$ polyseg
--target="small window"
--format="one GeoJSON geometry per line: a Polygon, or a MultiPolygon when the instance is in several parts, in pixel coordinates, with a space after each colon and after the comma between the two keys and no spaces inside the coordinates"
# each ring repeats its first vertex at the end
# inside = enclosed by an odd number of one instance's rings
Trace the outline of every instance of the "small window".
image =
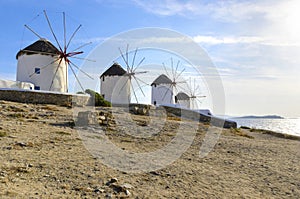
{"type": "Polygon", "coordinates": [[[40,68],[35,68],[35,74],[40,74],[40,68]]]}
{"type": "Polygon", "coordinates": [[[36,86],[35,85],[34,90],[40,90],[40,86],[36,86]]]}

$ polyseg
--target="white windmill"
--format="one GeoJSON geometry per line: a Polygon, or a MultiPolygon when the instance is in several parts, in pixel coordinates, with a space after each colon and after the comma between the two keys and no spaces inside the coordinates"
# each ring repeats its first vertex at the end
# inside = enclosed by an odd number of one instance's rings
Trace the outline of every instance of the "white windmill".
{"type": "Polygon", "coordinates": [[[154,105],[168,104],[172,103],[173,96],[173,92],[170,87],[171,83],[172,85],[172,80],[167,77],[166,75],[162,74],[153,81],[151,85],[152,89],[151,103],[154,105]]]}
{"type": "Polygon", "coordinates": [[[188,95],[184,92],[179,92],[175,97],[175,103],[179,105],[180,107],[189,108],[190,108],[191,103],[191,99],[189,95],[188,95]]]}
{"type": "Polygon", "coordinates": [[[136,102],[137,103],[139,103],[136,91],[141,91],[144,97],[146,95],[142,89],[142,87],[149,84],[145,82],[145,81],[138,77],[136,76],[142,74],[149,72],[147,71],[137,71],[137,70],[141,65],[145,59],[145,57],[143,57],[135,66],[136,57],[138,50],[138,48],[135,49],[132,59],[131,64],[129,62],[129,53],[128,51],[129,45],[127,45],[125,56],[124,54],[120,48],[119,49],[121,56],[126,65],[127,71],[124,75],[127,79],[127,80],[123,85],[119,92],[122,92],[123,88],[129,86],[130,90],[130,94],[129,103],[131,103],[132,102],[131,97],[131,90],[133,94],[136,102]],[[136,83],[136,87],[134,86],[134,82],[136,83]]]}
{"type": "Polygon", "coordinates": [[[83,25],[79,25],[75,30],[67,42],[66,19],[64,11],[63,14],[63,32],[64,36],[63,41],[63,45],[60,44],[55,33],[54,32],[46,11],[43,11],[45,17],[52,35],[55,40],[58,47],[54,46],[50,41],[42,37],[31,28],[27,25],[24,26],[28,29],[39,38],[39,40],[21,50],[17,54],[16,59],[18,60],[17,71],[17,81],[28,82],[35,84],[35,90],[41,90],[63,92],[68,92],[68,68],[70,68],[81,88],[84,92],[84,89],[77,76],[73,67],[78,68],[76,69],[88,76],[89,78],[94,79],[89,75],[80,69],[70,58],[84,59],[76,56],[83,53],[83,51],[77,51],[90,43],[85,44],[69,52],[69,46],[76,34],[83,25]]]}
{"type": "Polygon", "coordinates": [[[126,72],[119,64],[115,62],[111,67],[101,74],[100,79],[100,93],[104,98],[106,100],[116,105],[117,104],[127,104],[129,103],[130,95],[130,85],[126,83],[128,79],[126,75],[125,77],[126,72]],[[122,86],[126,84],[126,86],[122,86]]]}
{"type": "Polygon", "coordinates": [[[119,47],[120,54],[126,66],[126,71],[116,62],[100,76],[100,81],[101,83],[100,88],[100,92],[104,97],[107,100],[116,105],[121,104],[129,104],[132,102],[131,98],[133,93],[135,100],[138,104],[138,98],[136,92],[139,91],[145,96],[145,94],[142,89],[142,84],[149,85],[136,75],[147,73],[147,71],[137,71],[138,67],[142,64],[145,59],[145,56],[139,61],[137,65],[135,65],[138,48],[134,50],[132,58],[131,63],[129,63],[130,61],[128,49],[130,45],[127,45],[125,55],[119,47]],[[137,86],[137,88],[134,86],[133,81],[137,86]]]}
{"type": "Polygon", "coordinates": [[[200,84],[196,85],[196,79],[193,80],[193,85],[190,77],[189,85],[189,89],[188,94],[187,94],[183,92],[178,93],[176,97],[177,99],[177,103],[182,106],[192,109],[199,109],[199,104],[201,104],[202,103],[201,98],[205,98],[206,96],[202,94],[200,87],[200,84]]]}
{"type": "Polygon", "coordinates": [[[186,70],[185,69],[184,67],[179,73],[178,71],[180,63],[180,60],[177,61],[176,67],[174,67],[173,58],[171,58],[171,71],[170,75],[164,63],[162,64],[166,74],[163,74],[156,78],[151,85],[152,87],[152,98],[151,103],[155,105],[170,104],[175,104],[175,96],[179,89],[183,89],[183,87],[179,84],[183,84],[187,82],[181,78],[182,73],[186,70]]]}

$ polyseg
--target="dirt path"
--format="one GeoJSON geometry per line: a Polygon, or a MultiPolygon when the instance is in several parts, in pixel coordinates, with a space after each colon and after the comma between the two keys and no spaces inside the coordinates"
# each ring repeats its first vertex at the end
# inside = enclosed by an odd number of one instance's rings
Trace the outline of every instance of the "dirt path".
{"type": "MultiPolygon", "coordinates": [[[[231,130],[223,131],[213,150],[203,158],[199,158],[199,150],[206,132],[207,126],[201,125],[190,147],[173,163],[159,170],[150,172],[134,173],[119,171],[103,164],[102,160],[92,156],[83,144],[84,137],[80,136],[77,130],[72,127],[72,109],[51,105],[33,105],[0,101],[0,141],[1,145],[0,154],[0,198],[139,198],[300,198],[300,145],[299,141],[279,138],[269,135],[242,130],[237,131],[231,130]]],[[[103,129],[104,134],[121,149],[134,152],[145,152],[154,151],[170,142],[176,133],[176,126],[180,121],[170,120],[161,132],[157,134],[151,134],[151,128],[140,124],[140,128],[145,128],[151,135],[147,138],[139,138],[124,135],[124,131],[128,131],[128,125],[124,125],[121,129],[113,126],[103,129]]],[[[145,118],[140,117],[140,123],[145,118]]]]}

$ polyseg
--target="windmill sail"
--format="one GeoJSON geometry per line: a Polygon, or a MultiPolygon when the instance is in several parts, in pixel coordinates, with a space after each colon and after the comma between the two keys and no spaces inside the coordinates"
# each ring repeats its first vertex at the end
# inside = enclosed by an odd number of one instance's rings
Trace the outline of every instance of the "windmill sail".
{"type": "Polygon", "coordinates": [[[206,96],[202,94],[199,83],[197,86],[196,82],[196,78],[194,78],[193,83],[192,85],[192,81],[191,78],[190,77],[189,84],[189,96],[188,94],[189,100],[189,107],[187,107],[193,109],[197,109],[201,108],[198,106],[202,103],[201,99],[205,98],[206,96]]]}
{"type": "Polygon", "coordinates": [[[182,75],[185,70],[185,68],[179,69],[179,66],[181,66],[181,64],[179,60],[177,62],[175,66],[174,61],[172,57],[170,60],[170,64],[171,66],[169,70],[168,69],[165,63],[162,63],[162,64],[165,74],[162,74],[151,84],[152,88],[152,104],[156,105],[159,104],[175,104],[175,96],[180,90],[184,89],[186,81],[182,78],[182,75]]]}
{"type": "Polygon", "coordinates": [[[63,29],[63,44],[60,43],[49,18],[46,11],[44,9],[43,13],[45,18],[48,25],[49,30],[56,43],[57,47],[56,47],[49,41],[45,39],[41,36],[28,25],[24,26],[31,32],[39,38],[39,40],[33,44],[19,51],[17,55],[18,65],[17,80],[32,82],[36,85],[38,89],[44,90],[64,92],[68,92],[68,68],[70,68],[76,80],[79,84],[82,90],[85,91],[77,76],[74,69],[75,68],[80,72],[92,79],[92,77],[87,73],[83,71],[71,60],[72,58],[79,59],[85,59],[77,57],[77,55],[83,54],[83,51],[79,51],[78,52],[79,48],[73,51],[69,51],[68,47],[77,33],[81,27],[81,25],[78,26],[72,34],[69,40],[67,40],[67,36],[66,19],[64,11],[62,23],[63,29]],[[21,57],[23,55],[35,55],[33,56],[21,57]]]}
{"type": "Polygon", "coordinates": [[[131,91],[137,104],[138,103],[139,103],[137,94],[137,90],[141,92],[144,97],[145,95],[145,94],[142,88],[145,85],[149,85],[145,81],[138,77],[138,75],[143,74],[149,72],[147,71],[137,71],[137,70],[145,60],[145,57],[143,57],[135,66],[137,53],[138,52],[138,48],[135,49],[133,55],[131,62],[130,64],[129,55],[129,45],[127,45],[125,53],[119,47],[120,54],[124,62],[125,62],[127,71],[126,72],[124,75],[127,79],[128,80],[124,83],[119,92],[123,92],[121,91],[127,86],[129,86],[130,91],[129,98],[129,104],[131,101],[131,91]],[[135,82],[138,88],[136,90],[133,83],[135,82]]]}

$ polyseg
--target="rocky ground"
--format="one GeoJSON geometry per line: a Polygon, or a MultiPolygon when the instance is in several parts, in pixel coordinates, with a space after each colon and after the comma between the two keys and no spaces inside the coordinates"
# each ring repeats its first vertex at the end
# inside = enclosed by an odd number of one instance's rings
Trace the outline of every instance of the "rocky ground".
{"type": "Polygon", "coordinates": [[[283,138],[263,132],[252,131],[245,129],[231,129],[223,130],[206,125],[200,124],[195,128],[194,123],[167,116],[163,113],[155,113],[152,117],[146,116],[133,116],[116,109],[112,115],[108,113],[109,109],[98,109],[97,121],[101,123],[93,126],[79,125],[76,120],[78,110],[54,105],[35,105],[0,101],[0,141],[1,145],[0,154],[0,198],[300,198],[300,148],[299,140],[283,138]],[[151,168],[156,162],[121,162],[127,158],[125,152],[132,154],[145,154],[144,159],[148,158],[147,154],[161,149],[174,143],[178,134],[182,135],[179,140],[184,141],[182,147],[174,148],[174,154],[185,146],[189,138],[193,138],[187,150],[183,150],[183,154],[171,164],[163,165],[157,170],[151,168]],[[199,156],[200,149],[207,143],[217,141],[212,150],[204,157],[199,156]],[[114,144],[97,151],[100,142],[104,147],[106,143],[114,144]],[[108,148],[115,152],[114,156],[104,155],[109,152],[108,148]],[[208,132],[213,136],[214,140],[207,137],[208,132]],[[194,135],[190,133],[191,128],[195,130],[194,135]],[[138,172],[139,167],[146,170],[138,172]],[[114,151],[112,145],[119,150],[114,151]],[[120,164],[114,164],[118,159],[120,164]]]}

